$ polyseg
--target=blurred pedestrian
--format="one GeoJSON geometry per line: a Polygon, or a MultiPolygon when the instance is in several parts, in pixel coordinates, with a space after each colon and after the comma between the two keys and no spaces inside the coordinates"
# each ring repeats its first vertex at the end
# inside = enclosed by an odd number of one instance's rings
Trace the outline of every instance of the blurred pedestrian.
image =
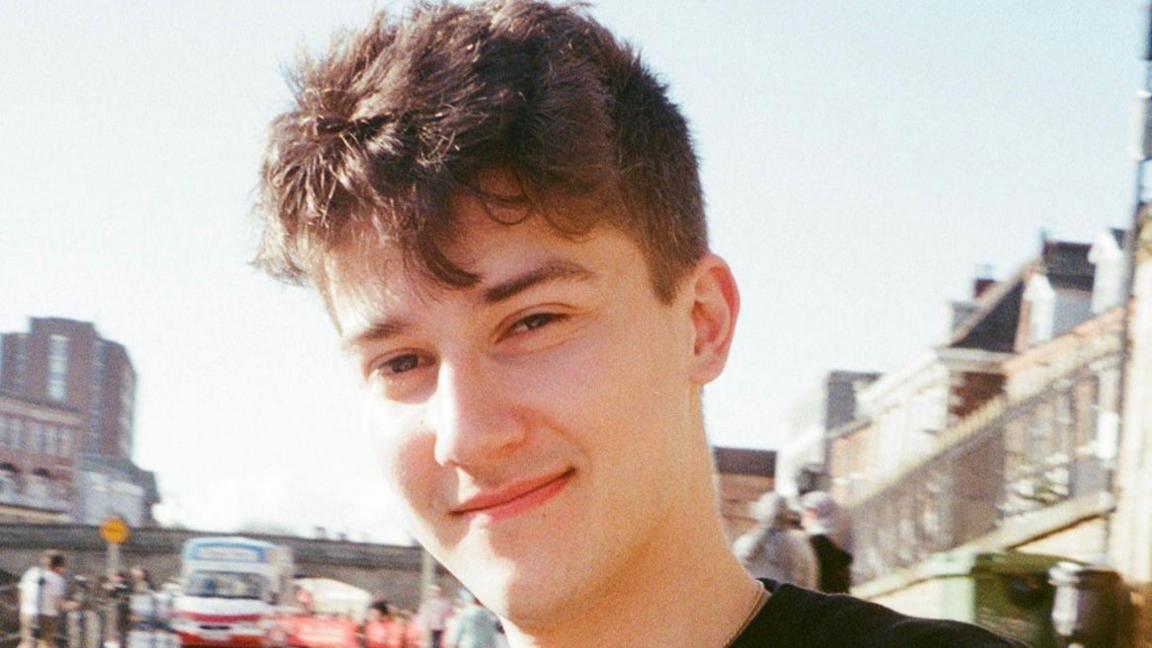
{"type": "Polygon", "coordinates": [[[816,589],[819,584],[819,570],[816,555],[805,534],[794,526],[790,510],[785,499],[774,491],[765,494],[755,503],[753,512],[757,520],[757,527],[738,538],[734,545],[734,552],[751,575],[757,578],[766,578],[781,582],[786,582],[809,589],[816,589]]]}
{"type": "Polygon", "coordinates": [[[377,611],[380,619],[387,617],[393,610],[385,595],[381,592],[377,592],[374,596],[369,606],[369,609],[377,611]]]}
{"type": "Polygon", "coordinates": [[[69,590],[68,599],[76,604],[76,609],[84,609],[88,607],[94,595],[92,591],[92,586],[88,578],[83,575],[77,575],[73,577],[69,590]]]}
{"type": "Polygon", "coordinates": [[[300,608],[302,615],[307,616],[315,615],[315,601],[312,593],[308,590],[301,587],[296,589],[295,596],[296,605],[300,608]]]}
{"type": "Polygon", "coordinates": [[[369,623],[365,624],[365,642],[368,648],[419,648],[419,643],[411,646],[407,640],[407,634],[406,622],[398,609],[381,598],[377,598],[369,608],[369,623]]]}
{"type": "Polygon", "coordinates": [[[420,606],[419,615],[421,623],[428,635],[427,646],[431,648],[442,648],[443,635],[448,621],[452,615],[453,609],[451,602],[443,593],[440,587],[436,585],[431,585],[428,591],[428,595],[420,606]]]}
{"type": "Polygon", "coordinates": [[[496,648],[497,634],[497,621],[494,615],[478,603],[474,595],[466,590],[461,590],[459,597],[461,604],[453,618],[451,626],[446,635],[445,647],[450,648],[496,648]]]}
{"type": "Polygon", "coordinates": [[[820,574],[819,587],[821,591],[829,593],[849,593],[851,582],[852,545],[850,525],[845,512],[830,495],[822,491],[812,491],[801,497],[802,522],[818,561],[820,574]]]}
{"type": "Polygon", "coordinates": [[[148,570],[140,565],[137,565],[132,567],[129,573],[129,586],[132,593],[151,593],[155,588],[151,576],[148,570]]]}
{"type": "Polygon", "coordinates": [[[394,624],[388,617],[388,605],[378,605],[373,601],[367,610],[364,621],[364,647],[369,648],[392,648],[392,633],[394,624]]]}
{"type": "Polygon", "coordinates": [[[424,644],[425,630],[420,620],[413,611],[406,609],[400,613],[403,627],[403,642],[399,648],[423,648],[424,644]]]}
{"type": "Polygon", "coordinates": [[[418,648],[418,644],[411,644],[407,639],[407,622],[400,610],[388,604],[386,611],[381,620],[381,624],[384,630],[382,635],[385,648],[418,648]]]}
{"type": "Polygon", "coordinates": [[[129,576],[126,571],[120,570],[111,575],[103,584],[103,588],[106,602],[109,607],[107,615],[109,640],[121,647],[126,645],[126,639],[130,623],[130,605],[131,585],[129,576]]]}
{"type": "Polygon", "coordinates": [[[66,560],[63,554],[55,550],[49,550],[42,554],[39,565],[26,571],[22,577],[18,586],[20,599],[20,648],[54,648],[62,612],[78,608],[77,604],[67,599],[67,583],[64,576],[66,569],[66,560]]]}
{"type": "Polygon", "coordinates": [[[135,565],[129,570],[127,584],[128,591],[126,597],[128,601],[129,614],[124,632],[125,638],[132,629],[152,630],[166,621],[166,611],[163,606],[161,598],[157,593],[151,575],[147,569],[139,565],[135,565]]]}

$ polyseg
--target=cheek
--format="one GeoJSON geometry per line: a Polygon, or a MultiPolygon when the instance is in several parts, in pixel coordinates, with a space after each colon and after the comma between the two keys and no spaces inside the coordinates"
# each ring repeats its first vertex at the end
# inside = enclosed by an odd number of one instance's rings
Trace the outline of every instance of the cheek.
{"type": "Polygon", "coordinates": [[[527,356],[506,367],[501,373],[504,396],[513,407],[527,411],[542,413],[565,429],[580,428],[579,421],[595,417],[611,404],[605,401],[621,386],[626,363],[618,351],[619,344],[611,338],[596,331],[590,331],[546,352],[527,356]]]}
{"type": "Polygon", "coordinates": [[[433,459],[434,437],[423,428],[423,408],[419,407],[374,403],[370,405],[366,424],[369,430],[386,479],[395,494],[399,496],[410,513],[419,515],[435,495],[437,467],[433,459]]]}
{"type": "Polygon", "coordinates": [[[559,428],[583,437],[580,441],[583,445],[604,446],[623,451],[631,443],[652,443],[644,428],[666,428],[666,417],[674,417],[686,409],[677,405],[688,402],[686,395],[677,391],[677,386],[685,384],[683,362],[678,362],[672,337],[658,326],[638,327],[626,321],[604,323],[602,329],[591,331],[548,353],[531,357],[506,372],[508,393],[513,401],[531,411],[545,413],[559,428]]]}

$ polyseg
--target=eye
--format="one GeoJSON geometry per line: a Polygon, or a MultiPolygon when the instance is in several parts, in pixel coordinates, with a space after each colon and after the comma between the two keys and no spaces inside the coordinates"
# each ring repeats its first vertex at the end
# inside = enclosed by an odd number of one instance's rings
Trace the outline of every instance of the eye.
{"type": "Polygon", "coordinates": [[[395,376],[413,371],[421,366],[428,364],[428,359],[416,354],[409,353],[390,358],[372,367],[371,372],[386,377],[395,376]]]}
{"type": "Polygon", "coordinates": [[[545,326],[559,320],[564,319],[564,315],[553,313],[536,313],[523,318],[517,321],[509,330],[510,335],[522,334],[545,326]]]}

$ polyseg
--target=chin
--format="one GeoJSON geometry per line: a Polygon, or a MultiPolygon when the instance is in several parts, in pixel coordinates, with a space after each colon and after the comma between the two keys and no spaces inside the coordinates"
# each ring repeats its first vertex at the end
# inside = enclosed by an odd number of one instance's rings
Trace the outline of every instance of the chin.
{"type": "Polygon", "coordinates": [[[457,574],[462,583],[471,590],[486,607],[499,616],[523,627],[545,622],[554,617],[558,610],[563,609],[571,591],[561,570],[557,570],[556,560],[543,559],[528,565],[519,565],[506,560],[482,566],[474,562],[457,574]]]}

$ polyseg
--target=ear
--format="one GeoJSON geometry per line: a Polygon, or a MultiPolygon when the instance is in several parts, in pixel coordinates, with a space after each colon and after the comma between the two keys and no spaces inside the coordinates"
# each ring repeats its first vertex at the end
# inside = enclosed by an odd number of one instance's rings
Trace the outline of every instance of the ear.
{"type": "Polygon", "coordinates": [[[739,311],[740,299],[735,279],[727,263],[716,255],[708,254],[699,261],[690,278],[689,288],[692,300],[691,307],[693,345],[690,374],[693,382],[702,385],[710,382],[720,375],[726,363],[732,340],[739,311]]]}

